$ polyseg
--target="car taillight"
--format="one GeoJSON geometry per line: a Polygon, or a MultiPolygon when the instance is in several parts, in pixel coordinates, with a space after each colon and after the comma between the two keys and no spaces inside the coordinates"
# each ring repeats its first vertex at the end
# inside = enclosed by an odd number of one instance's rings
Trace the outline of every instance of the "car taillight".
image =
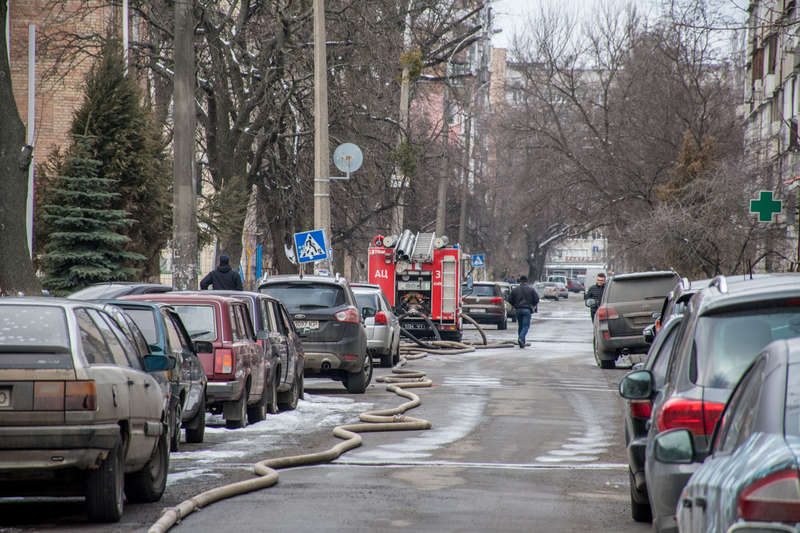
{"type": "Polygon", "coordinates": [[[745,520],[780,522],[800,522],[800,472],[792,467],[771,473],[764,477],[755,481],[741,491],[737,501],[737,508],[739,516],[745,520]]]}
{"type": "Polygon", "coordinates": [[[490,301],[491,304],[501,304],[503,300],[499,297],[492,297],[490,301]]]}
{"type": "Polygon", "coordinates": [[[97,398],[96,385],[94,381],[69,381],[65,383],[64,400],[64,409],[73,411],[88,410],[96,410],[97,398]]]}
{"type": "Polygon", "coordinates": [[[384,325],[388,324],[388,321],[386,313],[382,311],[380,311],[375,314],[374,319],[374,323],[378,325],[384,325]]]}
{"type": "Polygon", "coordinates": [[[233,353],[231,349],[217,349],[214,353],[214,373],[228,374],[233,372],[233,353]]]}
{"type": "Polygon", "coordinates": [[[651,415],[651,401],[647,400],[630,400],[630,406],[631,416],[639,418],[645,418],[649,419],[651,415]]]}
{"type": "Polygon", "coordinates": [[[688,429],[695,435],[710,435],[725,405],[723,404],[680,398],[673,398],[664,403],[658,417],[658,425],[659,431],[665,431],[669,429],[682,428],[688,429]]]}
{"type": "Polygon", "coordinates": [[[619,316],[616,310],[612,307],[605,305],[598,308],[596,315],[598,320],[605,320],[618,319],[619,316]]]}
{"type": "Polygon", "coordinates": [[[62,381],[36,381],[34,387],[33,410],[40,410],[59,411],[64,409],[65,395],[65,383],[62,381]]]}
{"type": "Polygon", "coordinates": [[[357,309],[353,307],[350,307],[345,309],[334,314],[335,319],[340,322],[352,322],[356,323],[360,322],[359,315],[357,309]]]}

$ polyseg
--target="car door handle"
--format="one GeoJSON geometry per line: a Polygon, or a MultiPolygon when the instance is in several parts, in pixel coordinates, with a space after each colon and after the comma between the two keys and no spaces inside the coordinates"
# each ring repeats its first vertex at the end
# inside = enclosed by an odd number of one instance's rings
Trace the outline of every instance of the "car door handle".
{"type": "Polygon", "coordinates": [[[701,497],[697,497],[694,501],[694,504],[701,509],[704,510],[706,509],[707,503],[706,499],[701,497]]]}
{"type": "Polygon", "coordinates": [[[683,500],[682,498],[682,503],[683,507],[688,509],[692,508],[692,501],[686,498],[684,498],[683,500]]]}

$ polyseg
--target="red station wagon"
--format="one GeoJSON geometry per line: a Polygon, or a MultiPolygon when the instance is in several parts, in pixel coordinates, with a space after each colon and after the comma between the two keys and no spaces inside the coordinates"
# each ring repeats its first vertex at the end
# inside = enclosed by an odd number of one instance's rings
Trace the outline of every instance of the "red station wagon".
{"type": "Polygon", "coordinates": [[[172,292],[159,294],[149,294],[123,297],[127,300],[142,300],[164,302],[172,305],[180,316],[192,340],[197,345],[197,354],[202,364],[208,380],[206,392],[206,408],[213,413],[224,415],[226,427],[233,429],[246,426],[248,420],[252,423],[263,420],[271,390],[268,384],[270,369],[263,347],[258,344],[246,303],[240,299],[209,294],[172,292]]]}

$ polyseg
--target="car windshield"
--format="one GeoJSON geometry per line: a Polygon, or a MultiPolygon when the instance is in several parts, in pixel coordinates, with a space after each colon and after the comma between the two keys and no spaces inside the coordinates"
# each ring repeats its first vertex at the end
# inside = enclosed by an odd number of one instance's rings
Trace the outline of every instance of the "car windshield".
{"type": "Polygon", "coordinates": [[[132,318],[143,334],[148,344],[157,344],[158,340],[158,336],[154,312],[150,309],[142,309],[124,308],[125,312],[132,318]]]}
{"type": "Polygon", "coordinates": [[[785,434],[788,435],[800,436],[800,364],[795,363],[788,366],[785,414],[785,434]]]}
{"type": "Polygon", "coordinates": [[[473,284],[473,287],[471,291],[465,286],[463,286],[463,295],[466,296],[489,297],[495,296],[495,292],[494,285],[485,285],[473,284]]]}
{"type": "Polygon", "coordinates": [[[61,307],[47,306],[5,305],[0,307],[0,368],[9,369],[65,369],[74,368],[71,352],[65,311],[61,307]]]}
{"type": "Polygon", "coordinates": [[[175,304],[174,306],[190,336],[194,341],[198,340],[213,341],[218,338],[214,308],[209,305],[185,305],[175,304]]]}
{"type": "Polygon", "coordinates": [[[360,311],[367,307],[371,308],[376,311],[380,310],[378,299],[378,295],[373,293],[361,293],[355,292],[355,297],[357,305],[360,311]]]}
{"type": "Polygon", "coordinates": [[[326,308],[344,305],[346,301],[344,291],[341,286],[325,283],[274,283],[261,288],[262,292],[277,298],[282,302],[289,312],[319,308],[326,308]]]}
{"type": "Polygon", "coordinates": [[[126,294],[128,290],[127,286],[121,285],[103,284],[86,287],[67,296],[71,299],[89,300],[94,299],[108,298],[111,299],[126,294]]]}
{"type": "Polygon", "coordinates": [[[677,277],[671,276],[663,276],[659,277],[634,278],[624,279],[613,279],[607,299],[608,302],[621,302],[652,299],[663,299],[675,285],[677,277]]]}
{"type": "Polygon", "coordinates": [[[694,345],[697,369],[697,384],[710,387],[732,389],[746,369],[767,344],[774,340],[800,336],[800,307],[766,307],[757,309],[749,309],[736,312],[703,316],[698,319],[694,345]]]}

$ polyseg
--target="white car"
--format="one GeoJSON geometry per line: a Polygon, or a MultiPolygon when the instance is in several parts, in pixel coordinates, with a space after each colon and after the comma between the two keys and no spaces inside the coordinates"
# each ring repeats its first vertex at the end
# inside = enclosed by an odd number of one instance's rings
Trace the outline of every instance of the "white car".
{"type": "Polygon", "coordinates": [[[381,366],[390,367],[399,362],[400,324],[380,286],[372,284],[356,284],[350,284],[367,332],[367,342],[368,352],[374,357],[379,357],[381,361],[381,366]]]}

